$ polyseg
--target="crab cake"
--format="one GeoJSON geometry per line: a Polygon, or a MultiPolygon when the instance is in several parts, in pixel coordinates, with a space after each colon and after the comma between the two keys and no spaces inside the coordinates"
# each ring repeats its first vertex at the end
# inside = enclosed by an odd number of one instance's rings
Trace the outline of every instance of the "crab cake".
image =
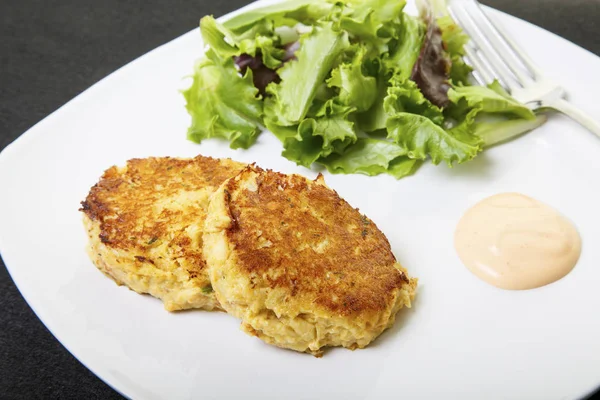
{"type": "Polygon", "coordinates": [[[396,261],[387,239],[371,220],[361,214],[325,185],[321,176],[312,181],[298,175],[286,175],[250,166],[220,187],[211,198],[204,233],[204,251],[213,288],[223,308],[242,320],[242,330],[273,345],[319,356],[324,346],[343,346],[350,349],[363,348],[393,323],[397,312],[404,307],[410,307],[418,283],[396,261]]]}
{"type": "Polygon", "coordinates": [[[202,251],[202,233],[209,197],[223,182],[241,171],[245,165],[226,159],[220,160],[199,156],[192,159],[160,158],[132,159],[122,168],[114,166],[107,170],[96,185],[92,187],[80,210],[84,212],[84,222],[89,238],[88,253],[96,266],[119,285],[125,285],[139,293],[148,293],[163,300],[165,309],[171,311],[194,308],[220,309],[209,280],[202,251]]]}

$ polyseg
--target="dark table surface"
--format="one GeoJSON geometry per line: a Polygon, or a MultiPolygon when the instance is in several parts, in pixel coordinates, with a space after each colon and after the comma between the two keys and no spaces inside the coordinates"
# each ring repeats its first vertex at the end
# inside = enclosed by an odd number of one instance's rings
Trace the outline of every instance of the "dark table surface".
{"type": "MultiPolygon", "coordinates": [[[[33,125],[100,79],[150,50],[196,27],[199,17],[205,14],[222,15],[250,2],[245,0],[131,0],[127,1],[111,0],[1,0],[0,8],[0,151],[33,125]]],[[[0,399],[32,399],[37,398],[110,399],[121,397],[80,364],[48,331],[24,301],[0,260],[0,399]]],[[[534,23],[570,40],[600,56],[600,0],[485,0],[486,4],[534,23]]]]}

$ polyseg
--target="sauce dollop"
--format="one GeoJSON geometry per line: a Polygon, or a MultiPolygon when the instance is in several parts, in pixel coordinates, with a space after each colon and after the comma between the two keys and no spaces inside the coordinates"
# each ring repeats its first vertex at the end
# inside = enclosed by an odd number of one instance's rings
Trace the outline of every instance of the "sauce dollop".
{"type": "Polygon", "coordinates": [[[503,193],[486,198],[467,211],[458,223],[454,237],[456,251],[464,264],[471,272],[483,280],[499,288],[513,290],[531,289],[543,286],[559,280],[570,272],[577,262],[581,251],[581,239],[576,229],[571,222],[551,207],[534,199],[518,193],[503,193]]]}

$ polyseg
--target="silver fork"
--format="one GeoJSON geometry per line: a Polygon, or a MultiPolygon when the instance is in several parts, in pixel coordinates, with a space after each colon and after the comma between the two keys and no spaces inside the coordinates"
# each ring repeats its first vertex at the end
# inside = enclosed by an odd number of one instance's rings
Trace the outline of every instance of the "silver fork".
{"type": "Polygon", "coordinates": [[[596,120],[566,100],[566,91],[559,84],[544,76],[540,69],[536,66],[525,52],[516,44],[499,24],[492,22],[476,0],[447,0],[447,8],[451,16],[457,24],[461,26],[471,39],[465,47],[467,61],[474,68],[473,75],[480,85],[490,84],[495,78],[516,99],[534,110],[550,109],[561,112],[580,124],[587,129],[600,137],[600,123],[596,120]]]}

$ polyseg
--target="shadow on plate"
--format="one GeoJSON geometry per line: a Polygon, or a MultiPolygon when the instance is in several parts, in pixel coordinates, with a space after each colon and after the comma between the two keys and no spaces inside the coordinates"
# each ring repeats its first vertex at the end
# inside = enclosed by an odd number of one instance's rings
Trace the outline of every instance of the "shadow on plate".
{"type": "Polygon", "coordinates": [[[462,164],[456,164],[451,168],[441,164],[437,166],[437,173],[446,176],[450,179],[459,179],[463,178],[472,179],[480,179],[484,178],[486,179],[490,176],[490,172],[493,166],[493,163],[489,157],[485,154],[480,154],[472,160],[462,164]]]}

